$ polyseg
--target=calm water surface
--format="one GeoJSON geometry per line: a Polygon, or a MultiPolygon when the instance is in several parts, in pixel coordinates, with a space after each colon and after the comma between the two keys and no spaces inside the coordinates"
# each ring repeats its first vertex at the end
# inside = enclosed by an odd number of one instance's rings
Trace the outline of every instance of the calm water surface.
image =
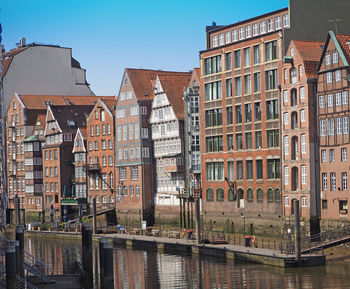
{"type": "MultiPolygon", "coordinates": [[[[327,289],[350,288],[350,263],[339,263],[316,268],[284,269],[261,265],[242,263],[236,263],[232,261],[222,261],[218,258],[200,257],[195,257],[187,255],[173,255],[143,250],[133,250],[118,247],[114,248],[115,288],[131,289],[142,288],[220,288],[256,288],[260,289],[271,288],[323,288],[327,289]]],[[[80,260],[80,241],[68,241],[32,238],[26,238],[26,250],[51,265],[53,274],[65,274],[74,273],[74,263],[80,260]]],[[[98,251],[95,243],[93,258],[96,285],[98,289],[98,251]]]]}

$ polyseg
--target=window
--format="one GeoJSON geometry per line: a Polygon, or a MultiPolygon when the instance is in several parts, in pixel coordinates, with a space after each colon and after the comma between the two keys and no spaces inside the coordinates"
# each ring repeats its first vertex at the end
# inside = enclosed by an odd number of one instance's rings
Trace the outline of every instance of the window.
{"type": "Polygon", "coordinates": [[[245,47],[243,51],[244,57],[243,61],[244,65],[245,66],[250,66],[250,58],[251,60],[250,53],[250,49],[248,46],[246,49],[245,47]]]}
{"type": "Polygon", "coordinates": [[[332,83],[332,72],[328,72],[327,71],[326,76],[327,83],[332,83]]]}
{"type": "Polygon", "coordinates": [[[333,54],[333,62],[334,64],[338,63],[338,54],[339,53],[335,52],[333,54]]]}
{"type": "Polygon", "coordinates": [[[270,179],[279,179],[280,177],[280,160],[278,159],[268,159],[267,162],[267,178],[270,179]]]}
{"type": "Polygon", "coordinates": [[[247,122],[251,122],[252,120],[252,110],[251,103],[247,103],[249,104],[245,104],[245,121],[247,122]]]}
{"type": "Polygon", "coordinates": [[[306,136],[305,134],[301,134],[301,153],[304,154],[306,153],[306,136]]]}
{"type": "Polygon", "coordinates": [[[218,188],[216,191],[216,201],[224,201],[224,190],[222,188],[218,188]]]}
{"type": "Polygon", "coordinates": [[[126,180],[126,167],[119,167],[119,180],[126,180]]]}
{"type": "Polygon", "coordinates": [[[262,21],[261,23],[260,21],[260,34],[262,34],[266,33],[266,21],[262,21]]]}
{"type": "Polygon", "coordinates": [[[289,206],[289,197],[287,196],[285,197],[284,198],[284,204],[285,206],[289,206]]]}
{"type": "Polygon", "coordinates": [[[301,168],[301,179],[302,177],[301,183],[304,185],[308,184],[307,183],[307,178],[306,165],[302,165],[301,168]]]}
{"type": "Polygon", "coordinates": [[[256,131],[255,134],[255,148],[258,149],[262,148],[262,132],[260,131],[256,131]]]}
{"type": "Polygon", "coordinates": [[[273,70],[270,70],[265,72],[265,84],[266,90],[276,89],[278,84],[278,82],[277,69],[273,70]]]}
{"type": "Polygon", "coordinates": [[[285,104],[288,103],[288,92],[289,91],[285,90],[283,92],[283,101],[285,104]]]}
{"type": "Polygon", "coordinates": [[[259,32],[258,31],[258,23],[254,23],[256,24],[253,24],[253,36],[257,36],[259,32]]]}
{"type": "Polygon", "coordinates": [[[227,44],[231,42],[231,34],[229,31],[225,33],[225,37],[226,43],[227,44]]]}
{"type": "Polygon", "coordinates": [[[234,180],[234,163],[233,161],[229,161],[227,162],[228,172],[228,176],[229,180],[234,180]]]}
{"type": "Polygon", "coordinates": [[[226,79],[226,97],[232,97],[232,79],[230,78],[231,79],[226,79]]]}
{"type": "Polygon", "coordinates": [[[251,149],[252,147],[252,133],[250,132],[246,132],[245,135],[245,145],[246,147],[244,148],[248,149],[251,149]]]}
{"type": "Polygon", "coordinates": [[[246,179],[253,179],[253,160],[247,160],[246,163],[246,179]]]}
{"type": "Polygon", "coordinates": [[[331,64],[331,58],[330,54],[327,54],[325,57],[325,65],[327,66],[331,64]]]}
{"type": "Polygon", "coordinates": [[[319,98],[319,108],[325,108],[325,96],[324,95],[320,95],[319,98]]]}
{"type": "Polygon", "coordinates": [[[147,113],[147,106],[141,106],[141,113],[142,115],[146,115],[147,113]]]}
{"type": "Polygon", "coordinates": [[[239,106],[235,106],[235,124],[243,123],[242,122],[242,110],[241,105],[237,105],[239,106]]]}
{"type": "Polygon", "coordinates": [[[237,162],[236,160],[236,175],[237,173],[236,177],[238,181],[239,180],[243,179],[243,162],[242,160],[238,160],[237,162]]]}
{"type": "Polygon", "coordinates": [[[287,155],[289,154],[289,138],[288,136],[284,136],[284,154],[287,155]]]}
{"type": "Polygon", "coordinates": [[[279,131],[278,129],[276,130],[268,130],[267,133],[267,147],[278,147],[279,145],[279,131]]]}
{"type": "Polygon", "coordinates": [[[138,167],[136,166],[132,166],[131,169],[131,179],[134,180],[138,180],[138,167]]]}
{"type": "Polygon", "coordinates": [[[239,40],[243,40],[244,38],[244,27],[240,27],[242,28],[239,28],[239,40]]]}
{"type": "Polygon", "coordinates": [[[110,140],[108,140],[108,147],[109,149],[113,149],[113,142],[110,138],[110,140]]]}
{"type": "Polygon", "coordinates": [[[299,80],[300,78],[303,74],[303,69],[302,65],[299,65],[298,69],[299,67],[299,80]]]}
{"type": "Polygon", "coordinates": [[[206,110],[205,113],[205,123],[206,127],[210,127],[223,125],[222,124],[222,109],[220,108],[221,109],[206,110]]]}
{"type": "Polygon", "coordinates": [[[335,72],[335,81],[337,82],[341,81],[341,72],[342,71],[338,70],[336,71],[335,72]]]}
{"type": "Polygon", "coordinates": [[[331,172],[330,175],[331,188],[330,186],[331,191],[335,191],[336,189],[336,176],[335,172],[331,172]]]}
{"type": "Polygon", "coordinates": [[[233,110],[231,105],[230,107],[226,107],[226,124],[228,125],[233,124],[233,110]]]}
{"type": "Polygon", "coordinates": [[[227,150],[233,150],[234,146],[233,148],[234,144],[233,141],[233,136],[234,135],[231,134],[227,135],[227,150]]]}
{"type": "Polygon", "coordinates": [[[343,117],[343,134],[349,134],[349,117],[343,117]]]}
{"type": "Polygon", "coordinates": [[[289,185],[289,168],[290,167],[286,166],[284,168],[284,181],[285,185],[289,185]]]}
{"type": "Polygon", "coordinates": [[[326,136],[326,120],[320,120],[320,136],[326,136]]]}
{"type": "Polygon", "coordinates": [[[99,115],[97,109],[95,112],[95,119],[98,119],[99,115]]]}
{"type": "Polygon", "coordinates": [[[301,110],[300,111],[300,120],[301,122],[305,122],[306,121],[305,116],[305,110],[303,109],[301,110]]]}
{"type": "Polygon", "coordinates": [[[301,205],[303,208],[307,207],[307,198],[305,197],[301,197],[301,205]]]}
{"type": "Polygon", "coordinates": [[[260,188],[258,188],[257,191],[257,201],[259,202],[263,202],[263,190],[260,188]]]}
{"type": "Polygon", "coordinates": [[[94,136],[94,126],[91,126],[90,129],[90,136],[94,136]]]}
{"type": "Polygon", "coordinates": [[[102,175],[102,179],[101,183],[102,187],[102,190],[107,190],[107,176],[104,172],[102,175]]]}
{"type": "Polygon", "coordinates": [[[240,50],[236,50],[235,52],[234,50],[234,67],[236,68],[240,68],[241,66],[241,52],[240,50]]]}
{"type": "Polygon", "coordinates": [[[225,44],[224,39],[224,35],[222,32],[219,36],[219,45],[221,46],[225,44]]]}
{"type": "Polygon", "coordinates": [[[297,81],[297,70],[294,68],[293,67],[290,71],[290,75],[291,83],[296,83],[297,81]]]}
{"type": "Polygon", "coordinates": [[[250,38],[251,36],[251,26],[249,25],[250,26],[246,26],[246,38],[250,38]]]}
{"type": "Polygon", "coordinates": [[[108,166],[113,166],[113,156],[108,156],[108,166]]]}
{"type": "Polygon", "coordinates": [[[276,41],[269,42],[265,44],[265,61],[271,61],[277,59],[278,55],[277,54],[277,41],[275,40],[276,41]]]}
{"type": "Polygon", "coordinates": [[[268,202],[272,203],[274,198],[273,190],[270,188],[267,190],[267,196],[268,202]]]}
{"type": "Polygon", "coordinates": [[[280,202],[281,200],[281,195],[280,190],[281,189],[277,188],[275,190],[275,202],[280,202]]]}
{"type": "Polygon", "coordinates": [[[327,162],[327,154],[326,150],[321,150],[321,162],[323,163],[327,162]]]}
{"type": "Polygon", "coordinates": [[[214,82],[205,84],[205,100],[207,101],[219,99],[222,99],[222,85],[221,81],[216,81],[218,82],[214,82]]]}
{"type": "Polygon", "coordinates": [[[217,47],[218,45],[218,37],[216,34],[215,37],[214,35],[212,40],[213,42],[212,43],[213,47],[217,47]]]}
{"type": "Polygon", "coordinates": [[[140,196],[140,186],[138,185],[136,185],[136,196],[140,196]]]}
{"type": "Polygon", "coordinates": [[[305,88],[304,87],[300,87],[299,92],[300,98],[302,101],[305,97],[305,88]]]}
{"type": "Polygon", "coordinates": [[[223,162],[209,162],[207,163],[206,164],[206,176],[208,181],[221,180],[225,179],[224,178],[224,169],[223,162]]]}
{"type": "Polygon", "coordinates": [[[268,20],[268,32],[270,32],[274,31],[274,23],[273,18],[272,18],[268,20]]]}
{"type": "Polygon", "coordinates": [[[206,190],[206,197],[207,201],[214,201],[214,193],[213,189],[209,188],[206,190]]]}
{"type": "Polygon", "coordinates": [[[260,102],[256,102],[255,104],[254,102],[254,109],[255,121],[261,121],[261,104],[260,102]]]}
{"type": "Polygon", "coordinates": [[[241,133],[236,133],[236,150],[240,150],[243,149],[243,138],[241,133]]]}
{"type": "Polygon", "coordinates": [[[343,133],[343,118],[339,117],[341,118],[337,118],[337,135],[342,135],[343,133]]]}
{"type": "Polygon", "coordinates": [[[330,149],[329,152],[329,162],[334,162],[335,160],[335,153],[334,149],[330,149]]]}
{"type": "Polygon", "coordinates": [[[253,190],[250,188],[248,188],[247,193],[247,201],[249,202],[253,202],[253,190]]]}
{"type": "Polygon", "coordinates": [[[327,209],[328,205],[327,204],[327,200],[322,200],[322,209],[327,209]]]}
{"type": "Polygon", "coordinates": [[[102,164],[103,166],[107,166],[107,160],[106,156],[102,156],[102,164]]]}
{"type": "Polygon", "coordinates": [[[290,15],[286,14],[284,15],[283,16],[283,24],[284,28],[289,27],[289,16],[290,15]]]}
{"type": "Polygon", "coordinates": [[[347,190],[347,174],[346,172],[342,172],[342,190],[345,191],[347,190]]]}
{"type": "Polygon", "coordinates": [[[261,160],[256,160],[256,179],[263,179],[263,161],[261,160]]]}
{"type": "Polygon", "coordinates": [[[237,30],[233,30],[232,33],[232,41],[234,42],[238,40],[238,37],[237,30]]]}
{"type": "Polygon", "coordinates": [[[251,92],[251,76],[249,73],[248,75],[244,75],[244,93],[246,94],[250,94],[251,92]]]}
{"type": "Polygon", "coordinates": [[[260,92],[261,90],[261,73],[259,72],[255,73],[254,74],[254,92],[260,92]]]}
{"type": "Polygon", "coordinates": [[[329,107],[333,107],[334,106],[333,99],[333,94],[329,94],[327,97],[327,106],[329,107]]]}
{"type": "Polygon", "coordinates": [[[204,59],[205,75],[221,72],[222,71],[221,60],[221,55],[217,55],[209,58],[204,59]]]}
{"type": "Polygon", "coordinates": [[[271,101],[266,101],[266,118],[267,120],[272,119],[278,119],[279,117],[279,113],[278,100],[269,100],[271,101]]]}
{"type": "Polygon", "coordinates": [[[348,103],[348,91],[344,91],[343,93],[342,91],[342,101],[343,105],[347,105],[348,103]]]}
{"type": "Polygon", "coordinates": [[[206,137],[206,152],[214,152],[223,151],[223,136],[212,136],[210,137],[206,137]]]}
{"type": "Polygon", "coordinates": [[[342,162],[347,161],[347,148],[341,148],[341,160],[342,162]]]}
{"type": "Polygon", "coordinates": [[[232,68],[232,53],[230,52],[228,53],[226,53],[225,56],[225,66],[226,70],[231,70],[232,68]]]}

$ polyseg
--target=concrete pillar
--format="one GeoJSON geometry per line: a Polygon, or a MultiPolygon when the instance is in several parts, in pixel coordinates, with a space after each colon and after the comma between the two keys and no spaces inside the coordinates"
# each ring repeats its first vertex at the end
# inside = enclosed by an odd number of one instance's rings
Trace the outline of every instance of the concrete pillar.
{"type": "Polygon", "coordinates": [[[82,277],[83,283],[83,288],[93,288],[93,268],[92,247],[92,231],[91,227],[87,224],[82,225],[82,259],[83,279],[82,277]]]}
{"type": "Polygon", "coordinates": [[[96,234],[97,229],[96,214],[96,199],[94,196],[93,201],[93,233],[96,234]]]}
{"type": "Polygon", "coordinates": [[[17,268],[17,274],[23,278],[24,278],[24,233],[23,226],[17,226],[16,229],[16,240],[18,241],[19,245],[19,252],[17,268]]]}
{"type": "Polygon", "coordinates": [[[109,288],[114,288],[114,275],[113,256],[113,245],[109,243],[104,243],[103,246],[103,262],[104,272],[103,283],[102,288],[108,289],[109,288]]]}
{"type": "Polygon", "coordinates": [[[16,287],[16,251],[15,246],[11,245],[12,246],[6,246],[5,249],[5,253],[6,273],[6,288],[9,289],[15,289],[16,287]]]}
{"type": "Polygon", "coordinates": [[[195,213],[196,225],[196,229],[197,243],[200,244],[201,242],[201,226],[200,213],[200,209],[199,200],[197,197],[195,200],[195,213]]]}
{"type": "Polygon", "coordinates": [[[301,255],[300,236],[300,224],[299,205],[299,200],[294,200],[294,221],[295,239],[295,249],[296,261],[299,262],[301,261],[301,255]]]}

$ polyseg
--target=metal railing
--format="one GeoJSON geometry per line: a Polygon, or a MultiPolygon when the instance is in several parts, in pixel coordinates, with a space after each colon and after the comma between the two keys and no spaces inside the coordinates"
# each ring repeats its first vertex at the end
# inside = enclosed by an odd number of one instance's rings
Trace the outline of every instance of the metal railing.
{"type": "Polygon", "coordinates": [[[35,276],[48,283],[51,281],[49,276],[50,272],[50,266],[44,262],[32,255],[26,251],[24,251],[24,265],[25,269],[35,276]]]}

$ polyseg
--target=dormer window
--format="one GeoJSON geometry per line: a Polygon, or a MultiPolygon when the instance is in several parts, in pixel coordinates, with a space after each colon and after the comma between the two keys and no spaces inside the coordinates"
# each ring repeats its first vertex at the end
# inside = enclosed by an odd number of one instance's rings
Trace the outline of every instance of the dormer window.
{"type": "Polygon", "coordinates": [[[294,49],[292,47],[290,51],[291,56],[294,56],[294,49]]]}
{"type": "Polygon", "coordinates": [[[101,121],[105,121],[105,111],[102,109],[100,113],[101,115],[101,121]]]}
{"type": "Polygon", "coordinates": [[[17,108],[17,103],[15,102],[13,102],[13,110],[16,110],[17,108]]]}

